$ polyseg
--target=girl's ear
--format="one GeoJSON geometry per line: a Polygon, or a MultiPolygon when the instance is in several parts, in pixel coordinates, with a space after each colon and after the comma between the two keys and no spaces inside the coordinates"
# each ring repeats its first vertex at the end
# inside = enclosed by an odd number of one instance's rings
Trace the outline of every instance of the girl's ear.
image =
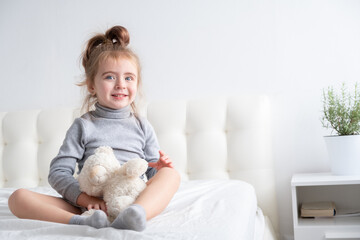
{"type": "Polygon", "coordinates": [[[96,94],[95,89],[93,85],[88,84],[87,89],[88,87],[88,90],[91,95],[95,95],[96,94]]]}

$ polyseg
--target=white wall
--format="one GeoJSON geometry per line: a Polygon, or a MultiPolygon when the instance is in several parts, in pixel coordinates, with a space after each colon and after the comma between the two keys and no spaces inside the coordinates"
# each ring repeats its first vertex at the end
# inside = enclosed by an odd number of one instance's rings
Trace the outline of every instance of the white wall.
{"type": "Polygon", "coordinates": [[[333,84],[337,86],[344,81],[351,84],[360,79],[360,1],[325,1],[303,0],[299,1],[279,0],[273,1],[227,0],[218,1],[194,0],[177,1],[173,0],[134,1],[126,0],[99,1],[93,0],[64,0],[60,1],[38,0],[0,0],[0,111],[18,110],[59,106],[79,106],[81,97],[79,87],[75,86],[81,75],[79,56],[86,40],[95,32],[102,31],[115,24],[126,26],[131,33],[131,45],[142,59],[144,88],[148,100],[170,98],[194,97],[208,95],[234,95],[244,93],[267,93],[273,95],[274,109],[274,146],[281,232],[283,239],[292,239],[292,225],[290,180],[293,173],[304,172],[330,171],[322,136],[329,133],[320,125],[321,93],[323,88],[333,84]]]}

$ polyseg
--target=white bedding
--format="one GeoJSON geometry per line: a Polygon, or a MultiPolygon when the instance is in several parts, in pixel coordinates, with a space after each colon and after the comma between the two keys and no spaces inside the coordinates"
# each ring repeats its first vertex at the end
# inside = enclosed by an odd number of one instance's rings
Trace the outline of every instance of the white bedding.
{"type": "MultiPolygon", "coordinates": [[[[10,195],[15,189],[11,188],[4,188],[0,189],[0,239],[44,239],[48,240],[85,239],[180,239],[188,240],[197,239],[212,240],[224,239],[228,240],[233,239],[246,240],[254,239],[258,240],[263,239],[265,224],[264,217],[260,208],[257,207],[256,195],[252,186],[244,182],[235,180],[199,180],[199,181],[183,181],[178,191],[167,208],[158,216],[149,221],[146,230],[140,233],[132,231],[112,229],[114,228],[95,229],[87,226],[82,226],[61,224],[39,221],[19,219],[12,215],[7,205],[7,200],[10,195]]],[[[57,195],[55,191],[50,188],[42,187],[38,187],[29,190],[53,195],[57,195]]]]}

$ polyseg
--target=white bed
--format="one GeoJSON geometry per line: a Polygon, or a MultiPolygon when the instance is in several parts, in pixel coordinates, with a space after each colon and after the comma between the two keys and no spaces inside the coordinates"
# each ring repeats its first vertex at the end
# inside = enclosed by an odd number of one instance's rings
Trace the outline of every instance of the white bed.
{"type": "Polygon", "coordinates": [[[110,228],[96,229],[89,227],[19,219],[12,215],[7,206],[7,199],[14,190],[20,187],[28,188],[35,191],[54,195],[58,194],[47,184],[47,176],[50,160],[56,155],[67,129],[78,112],[72,109],[58,109],[0,113],[0,120],[2,127],[0,131],[0,187],[0,239],[215,239],[277,239],[277,214],[271,146],[270,115],[269,99],[265,96],[242,96],[234,98],[217,98],[187,101],[162,101],[150,103],[144,112],[154,127],[162,149],[172,157],[176,169],[182,174],[182,182],[180,188],[167,208],[158,216],[149,221],[146,230],[140,233],[132,231],[118,230],[110,228]]]}

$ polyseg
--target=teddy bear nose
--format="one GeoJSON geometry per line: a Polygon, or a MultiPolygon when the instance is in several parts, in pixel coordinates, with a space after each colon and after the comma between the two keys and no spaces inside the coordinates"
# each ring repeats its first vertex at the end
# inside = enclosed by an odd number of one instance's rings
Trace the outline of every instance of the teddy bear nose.
{"type": "Polygon", "coordinates": [[[89,179],[92,183],[97,185],[105,182],[107,178],[106,175],[107,171],[104,167],[97,165],[92,168],[90,172],[90,179],[89,179]]]}

